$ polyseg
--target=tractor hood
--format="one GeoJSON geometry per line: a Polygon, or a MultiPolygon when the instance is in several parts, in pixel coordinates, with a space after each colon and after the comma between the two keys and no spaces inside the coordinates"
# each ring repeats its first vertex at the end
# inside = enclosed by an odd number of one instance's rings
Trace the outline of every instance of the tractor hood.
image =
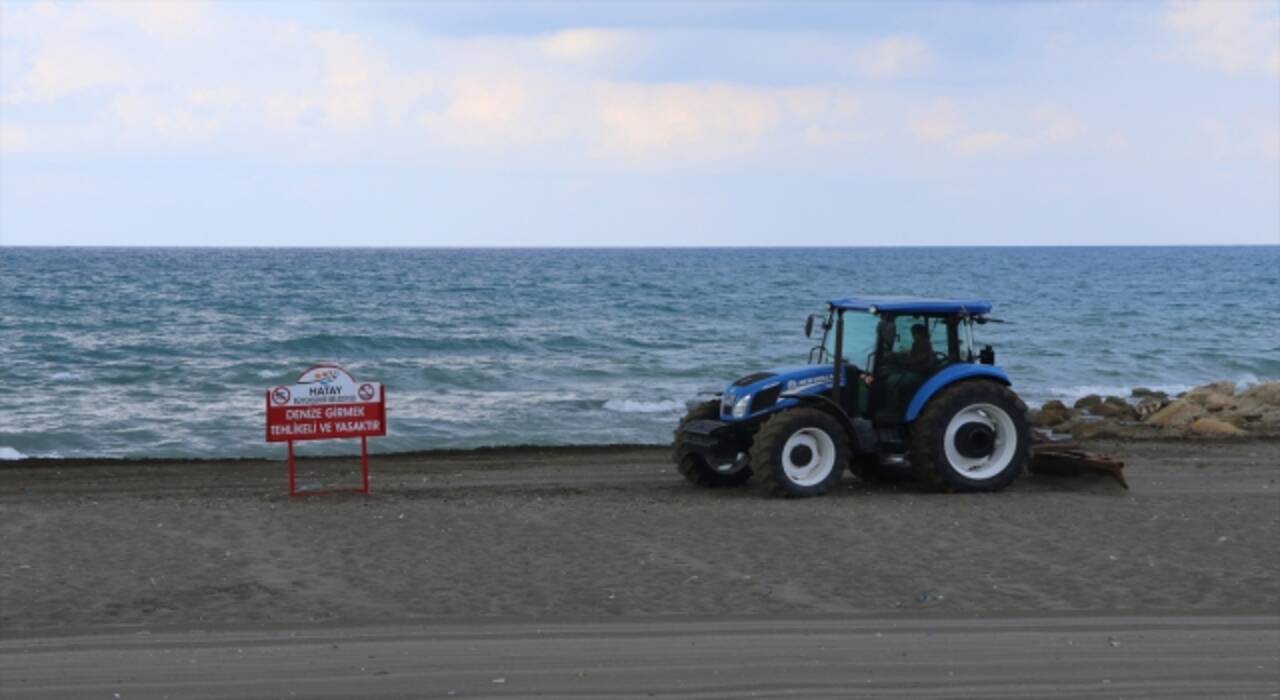
{"type": "Polygon", "coordinates": [[[773,407],[781,394],[820,393],[831,389],[833,367],[827,364],[779,367],[746,375],[726,386],[722,396],[721,415],[726,418],[732,418],[733,406],[744,397],[752,397],[749,411],[739,419],[773,407]]]}

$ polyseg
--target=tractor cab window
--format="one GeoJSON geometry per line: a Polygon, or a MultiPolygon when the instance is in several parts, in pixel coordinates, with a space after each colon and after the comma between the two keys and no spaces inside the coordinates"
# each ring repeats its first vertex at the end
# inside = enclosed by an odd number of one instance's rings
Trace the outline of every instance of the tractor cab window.
{"type": "Polygon", "coordinates": [[[896,316],[892,323],[894,327],[892,343],[884,349],[886,353],[896,353],[906,356],[916,356],[920,359],[949,354],[948,330],[944,319],[910,315],[896,316]]]}
{"type": "MultiPolygon", "coordinates": [[[[869,313],[845,312],[844,320],[843,354],[846,362],[852,364],[867,372],[874,356],[876,338],[877,318],[869,313]]],[[[825,349],[829,358],[835,358],[835,328],[834,324],[825,337],[825,349]]]]}

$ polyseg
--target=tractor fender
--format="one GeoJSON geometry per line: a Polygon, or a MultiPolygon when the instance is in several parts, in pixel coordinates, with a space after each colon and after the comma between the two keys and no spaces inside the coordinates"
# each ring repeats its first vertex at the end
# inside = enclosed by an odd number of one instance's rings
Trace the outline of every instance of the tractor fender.
{"type": "Polygon", "coordinates": [[[916,419],[928,401],[938,392],[956,382],[976,378],[991,379],[1008,386],[1012,384],[1004,370],[988,365],[963,363],[949,366],[935,374],[922,384],[909,403],[905,416],[905,422],[911,422],[916,419]]]}
{"type": "Polygon", "coordinates": [[[782,394],[780,398],[794,400],[801,405],[807,404],[822,408],[836,417],[844,428],[855,450],[860,450],[858,435],[852,422],[846,413],[828,396],[817,394],[798,394],[782,394]]]}

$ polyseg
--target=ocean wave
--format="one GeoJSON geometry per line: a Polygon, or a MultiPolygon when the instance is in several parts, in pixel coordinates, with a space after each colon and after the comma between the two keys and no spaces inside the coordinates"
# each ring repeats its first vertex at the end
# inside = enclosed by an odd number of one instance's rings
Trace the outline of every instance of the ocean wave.
{"type": "Polygon", "coordinates": [[[28,456],[13,448],[5,446],[0,446],[0,461],[13,461],[25,459],[28,456]]]}
{"type": "Polygon", "coordinates": [[[424,354],[436,352],[515,352],[523,349],[516,343],[503,337],[465,336],[441,337],[351,334],[340,335],[322,333],[293,337],[275,342],[275,349],[285,352],[329,356],[342,356],[351,355],[371,357],[381,353],[404,353],[424,354]]]}
{"type": "Polygon", "coordinates": [[[645,401],[626,399],[609,399],[602,405],[605,410],[623,413],[676,413],[686,410],[685,402],[673,400],[645,401]]]}

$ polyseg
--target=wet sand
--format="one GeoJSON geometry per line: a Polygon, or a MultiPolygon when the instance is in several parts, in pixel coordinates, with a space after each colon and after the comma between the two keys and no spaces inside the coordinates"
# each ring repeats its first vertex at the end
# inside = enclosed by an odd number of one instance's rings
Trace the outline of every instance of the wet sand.
{"type": "MultiPolygon", "coordinates": [[[[0,466],[0,602],[0,689],[20,695],[62,697],[122,687],[137,695],[197,696],[402,694],[640,696],[653,692],[729,698],[757,689],[764,695],[976,695],[1268,696],[1280,690],[1280,443],[1272,441],[1098,443],[1128,461],[1129,492],[1104,479],[1026,477],[1001,494],[936,495],[905,486],[866,486],[849,477],[828,497],[797,501],[764,499],[755,490],[714,491],[689,488],[655,448],[520,449],[374,457],[372,494],[288,499],[283,462],[19,462],[0,466]]],[[[302,481],[356,479],[355,460],[305,462],[302,481]]]]}

